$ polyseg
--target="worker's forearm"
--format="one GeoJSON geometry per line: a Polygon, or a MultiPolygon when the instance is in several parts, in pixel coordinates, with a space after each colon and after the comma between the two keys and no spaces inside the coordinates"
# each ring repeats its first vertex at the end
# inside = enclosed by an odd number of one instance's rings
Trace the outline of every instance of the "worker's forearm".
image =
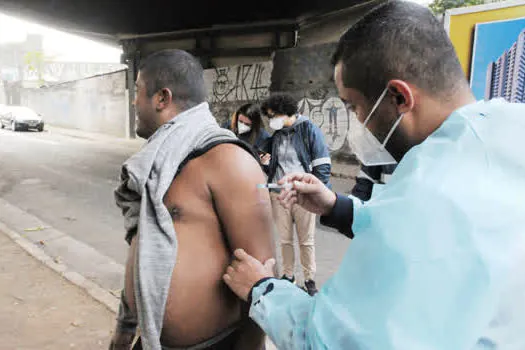
{"type": "Polygon", "coordinates": [[[321,216],[320,221],[323,225],[336,229],[343,234],[353,239],[352,227],[354,215],[354,203],[352,199],[348,197],[343,195],[337,194],[337,197],[335,205],[331,212],[325,216],[321,216]]]}

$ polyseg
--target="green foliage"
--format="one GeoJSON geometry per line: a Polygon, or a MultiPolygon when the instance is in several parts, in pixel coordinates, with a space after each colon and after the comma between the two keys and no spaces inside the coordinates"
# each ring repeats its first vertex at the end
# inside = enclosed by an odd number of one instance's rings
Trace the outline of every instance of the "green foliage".
{"type": "Polygon", "coordinates": [[[44,63],[47,62],[52,61],[52,57],[46,57],[42,51],[29,51],[24,56],[24,63],[27,67],[29,71],[37,73],[40,85],[44,83],[43,76],[43,71],[44,63]]]}
{"type": "Polygon", "coordinates": [[[483,0],[435,0],[428,6],[435,15],[440,15],[444,14],[446,10],[455,8],[472,6],[484,4],[486,2],[483,0]]]}

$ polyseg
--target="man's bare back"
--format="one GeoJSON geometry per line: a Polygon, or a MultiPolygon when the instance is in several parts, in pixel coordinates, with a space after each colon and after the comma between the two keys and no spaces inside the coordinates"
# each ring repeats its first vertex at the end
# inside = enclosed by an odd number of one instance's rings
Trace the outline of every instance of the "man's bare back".
{"type": "MultiPolygon", "coordinates": [[[[194,345],[212,338],[231,326],[239,324],[241,328],[238,349],[257,349],[263,342],[263,334],[241,311],[241,302],[222,281],[222,277],[230,261],[233,249],[242,248],[262,261],[273,256],[271,207],[268,194],[256,188],[256,184],[265,182],[264,176],[255,159],[237,145],[223,144],[215,147],[204,154],[188,162],[170,186],[164,199],[164,203],[172,215],[174,227],[177,233],[178,249],[167,302],[161,344],[170,347],[180,347],[194,345]]],[[[133,280],[134,257],[137,247],[136,236],[131,243],[126,271],[126,297],[131,308],[134,309],[133,280]]]]}

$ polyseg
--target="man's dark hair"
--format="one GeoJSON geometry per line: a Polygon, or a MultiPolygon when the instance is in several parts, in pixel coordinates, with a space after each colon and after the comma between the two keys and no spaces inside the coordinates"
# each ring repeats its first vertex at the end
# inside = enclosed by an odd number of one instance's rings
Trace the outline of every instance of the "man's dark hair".
{"type": "Polygon", "coordinates": [[[148,97],[152,97],[155,93],[164,88],[169,89],[172,93],[174,102],[183,110],[188,109],[205,101],[207,96],[203,74],[203,68],[197,59],[189,53],[182,50],[171,49],[156,52],[147,57],[139,66],[141,76],[145,83],[148,97]]]}
{"type": "Polygon", "coordinates": [[[239,115],[243,115],[250,119],[252,123],[249,138],[251,144],[255,144],[256,141],[260,134],[261,130],[263,126],[260,107],[256,104],[248,103],[241,106],[235,113],[231,123],[231,130],[236,134],[238,134],[238,127],[239,115]]]}
{"type": "Polygon", "coordinates": [[[285,93],[276,93],[267,98],[261,105],[261,109],[264,115],[268,115],[268,110],[271,110],[274,114],[292,116],[298,113],[298,101],[290,95],[285,93]]]}
{"type": "Polygon", "coordinates": [[[392,0],[373,9],[354,25],[347,30],[340,39],[332,59],[333,66],[342,61],[343,84],[348,88],[355,88],[370,100],[376,100],[391,79],[400,79],[413,84],[427,92],[443,98],[453,95],[466,81],[465,77],[454,49],[442,25],[427,8],[410,2],[392,0]]]}

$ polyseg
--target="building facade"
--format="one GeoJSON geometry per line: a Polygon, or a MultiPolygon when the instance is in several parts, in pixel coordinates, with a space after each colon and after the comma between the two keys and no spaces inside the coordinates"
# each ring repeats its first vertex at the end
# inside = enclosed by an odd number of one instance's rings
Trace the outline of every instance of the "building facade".
{"type": "Polygon", "coordinates": [[[494,98],[504,98],[510,102],[525,103],[525,28],[519,35],[517,41],[495,61],[490,63],[487,68],[485,98],[487,100],[494,98]]]}

